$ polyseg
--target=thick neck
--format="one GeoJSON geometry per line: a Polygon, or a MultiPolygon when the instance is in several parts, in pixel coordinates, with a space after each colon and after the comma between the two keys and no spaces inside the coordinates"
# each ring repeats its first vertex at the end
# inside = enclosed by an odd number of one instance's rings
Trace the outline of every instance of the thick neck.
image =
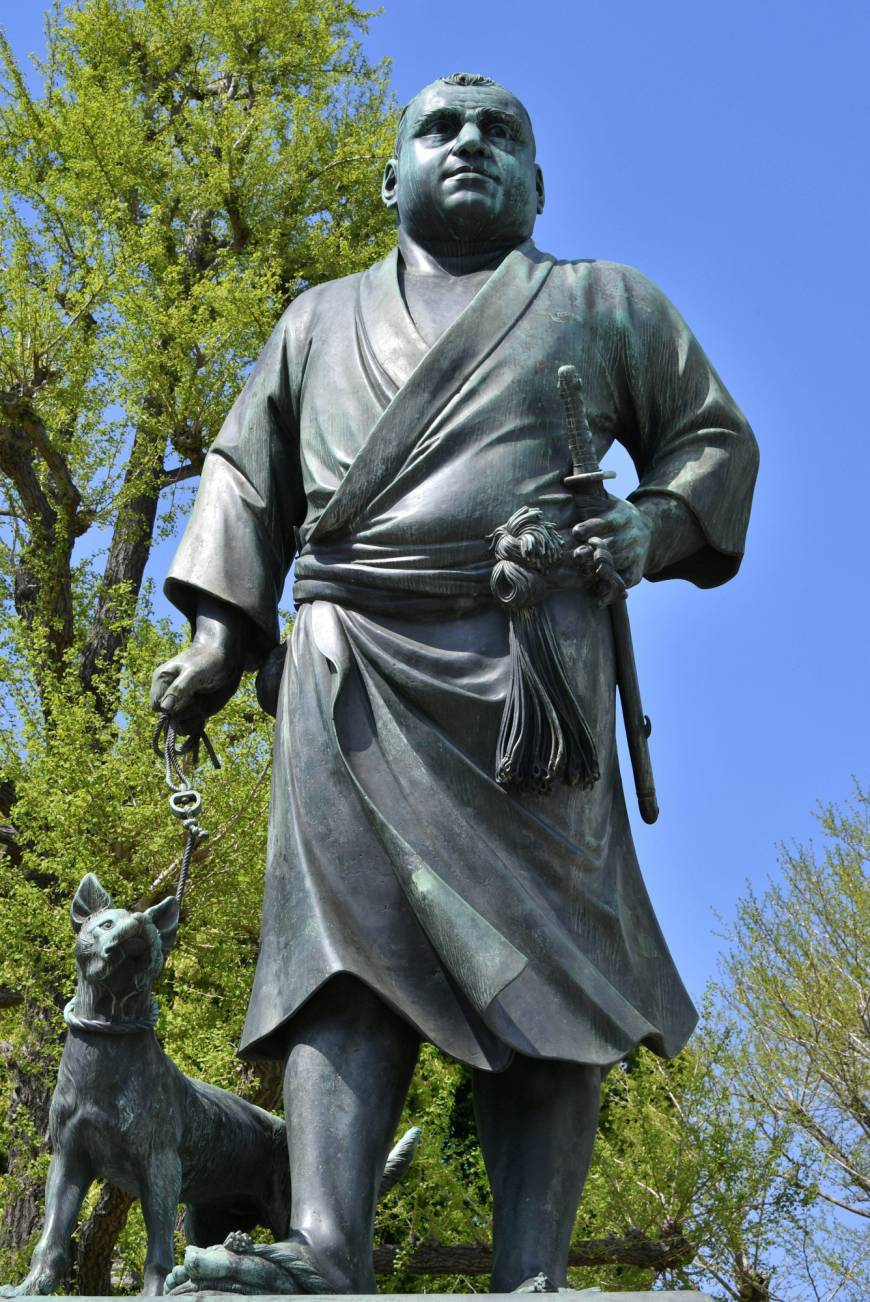
{"type": "Polygon", "coordinates": [[[121,996],[114,993],[108,985],[91,981],[79,980],[71,1007],[75,1016],[83,1021],[114,1023],[137,1023],[154,1021],[155,1004],[148,986],[142,991],[131,991],[121,996]]]}
{"type": "Polygon", "coordinates": [[[464,242],[443,242],[429,239],[423,246],[400,225],[398,229],[398,245],[406,269],[411,272],[425,274],[445,273],[455,277],[497,267],[517,245],[513,243],[503,244],[464,242]]]}

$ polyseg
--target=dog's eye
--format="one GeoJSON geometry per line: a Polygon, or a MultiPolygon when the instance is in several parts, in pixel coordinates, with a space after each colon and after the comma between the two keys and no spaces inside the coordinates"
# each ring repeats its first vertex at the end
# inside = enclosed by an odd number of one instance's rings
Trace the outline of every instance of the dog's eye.
{"type": "Polygon", "coordinates": [[[107,930],[112,929],[114,923],[110,920],[106,920],[100,924],[100,929],[107,930]]]}

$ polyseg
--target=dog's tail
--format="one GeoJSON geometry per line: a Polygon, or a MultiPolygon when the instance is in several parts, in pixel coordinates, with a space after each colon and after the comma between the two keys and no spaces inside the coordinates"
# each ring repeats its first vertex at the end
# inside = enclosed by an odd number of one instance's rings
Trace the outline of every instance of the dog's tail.
{"type": "Polygon", "coordinates": [[[411,1127],[390,1152],[387,1159],[379,1190],[379,1198],[384,1195],[404,1178],[412,1161],[422,1134],[420,1127],[411,1127]]]}

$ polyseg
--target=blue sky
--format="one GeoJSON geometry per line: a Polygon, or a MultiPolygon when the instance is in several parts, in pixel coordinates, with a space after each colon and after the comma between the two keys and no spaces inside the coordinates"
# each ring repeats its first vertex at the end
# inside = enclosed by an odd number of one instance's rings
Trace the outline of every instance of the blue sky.
{"type": "MultiPolygon", "coordinates": [[[[744,568],[734,582],[710,593],[681,582],[640,586],[630,598],[643,701],[654,722],[652,744],[662,815],[652,829],[634,820],[641,863],[666,935],[689,988],[698,997],[722,947],[714,912],[729,918],[747,879],[759,885],[776,866],[776,843],[813,837],[815,802],[848,798],[854,776],[866,778],[868,724],[867,446],[868,164],[870,9],[865,3],[751,0],[497,0],[387,0],[382,16],[373,19],[366,47],[373,58],[392,57],[395,94],[403,102],[434,76],[457,69],[481,71],[509,85],[531,110],[547,186],[547,207],[535,233],[538,244],[561,256],[605,258],[640,266],[680,308],[755,428],[762,448],[762,468],[744,568]]],[[[19,56],[41,46],[40,8],[2,0],[0,19],[19,56]]],[[[614,491],[628,494],[633,484],[630,462],[617,455],[614,491]]]]}

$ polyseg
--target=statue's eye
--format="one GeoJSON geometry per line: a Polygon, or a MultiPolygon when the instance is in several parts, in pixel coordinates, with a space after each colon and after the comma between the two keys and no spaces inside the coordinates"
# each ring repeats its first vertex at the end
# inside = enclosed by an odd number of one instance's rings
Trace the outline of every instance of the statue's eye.
{"type": "Polygon", "coordinates": [[[454,136],[459,129],[458,120],[455,116],[447,112],[439,116],[433,116],[424,123],[419,134],[424,136],[442,139],[454,136]]]}
{"type": "Polygon", "coordinates": [[[100,929],[105,930],[113,929],[112,928],[114,924],[111,920],[106,920],[100,924],[100,929]]]}

